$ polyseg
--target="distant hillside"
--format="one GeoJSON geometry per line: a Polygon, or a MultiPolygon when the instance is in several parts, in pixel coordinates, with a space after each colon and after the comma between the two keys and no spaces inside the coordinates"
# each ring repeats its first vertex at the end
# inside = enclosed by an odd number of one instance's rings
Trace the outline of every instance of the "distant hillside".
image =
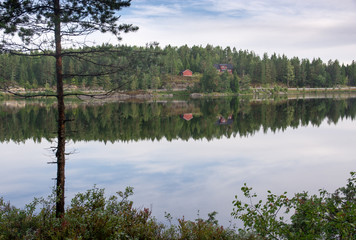
{"type": "MultiPolygon", "coordinates": [[[[296,57],[289,59],[287,57],[274,54],[270,56],[266,54],[259,56],[252,51],[225,48],[208,45],[206,47],[198,46],[189,47],[185,45],[180,47],[167,46],[163,49],[158,46],[147,48],[132,46],[111,46],[117,50],[123,49],[119,55],[99,55],[94,57],[102,63],[115,63],[121,68],[118,73],[103,76],[85,77],[85,73],[100,67],[86,63],[70,57],[63,57],[64,72],[66,76],[71,76],[79,72],[83,77],[66,77],[66,85],[88,89],[109,89],[119,86],[124,90],[171,89],[192,89],[196,91],[213,92],[235,92],[250,86],[271,86],[275,85],[298,88],[309,87],[321,87],[356,86],[356,62],[347,65],[341,64],[336,60],[325,63],[320,59],[300,59],[296,57]],[[214,65],[222,64],[231,67],[231,74],[218,73],[214,65]],[[187,69],[193,72],[193,77],[178,76],[180,72],[187,69]],[[136,51],[141,53],[140,57],[135,57],[136,51]]],[[[45,88],[50,89],[56,85],[54,73],[54,58],[47,56],[31,58],[0,53],[0,84],[10,84],[27,89],[36,88],[45,88]]]]}

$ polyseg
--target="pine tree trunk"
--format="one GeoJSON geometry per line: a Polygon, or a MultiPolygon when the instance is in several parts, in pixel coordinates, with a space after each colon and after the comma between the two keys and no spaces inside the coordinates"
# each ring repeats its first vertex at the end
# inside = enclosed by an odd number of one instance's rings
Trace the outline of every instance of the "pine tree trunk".
{"type": "Polygon", "coordinates": [[[64,214],[65,196],[64,197],[65,191],[65,106],[64,102],[63,81],[62,63],[61,40],[61,33],[60,4],[59,0],[54,0],[54,9],[55,17],[54,15],[55,27],[55,33],[56,55],[55,54],[56,62],[56,74],[57,86],[58,120],[58,142],[56,155],[57,159],[57,174],[56,195],[57,199],[56,206],[56,217],[60,217],[64,214]]]}

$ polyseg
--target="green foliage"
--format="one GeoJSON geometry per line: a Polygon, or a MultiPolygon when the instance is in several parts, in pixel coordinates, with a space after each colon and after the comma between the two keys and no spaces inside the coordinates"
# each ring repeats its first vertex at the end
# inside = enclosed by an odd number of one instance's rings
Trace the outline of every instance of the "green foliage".
{"type": "Polygon", "coordinates": [[[219,76],[216,69],[212,66],[210,66],[204,73],[200,80],[200,82],[201,90],[204,92],[216,92],[218,87],[218,82],[219,76]]]}
{"type": "Polygon", "coordinates": [[[206,220],[199,217],[192,221],[179,218],[177,225],[172,224],[173,217],[167,212],[165,215],[170,224],[165,225],[157,221],[151,214],[150,208],[133,208],[133,203],[129,198],[133,193],[133,189],[129,187],[106,199],[104,190],[95,187],[83,193],[79,193],[74,197],[62,218],[55,218],[55,193],[46,199],[42,198],[35,199],[23,209],[15,208],[0,198],[0,239],[4,240],[31,239],[252,239],[356,239],[356,173],[352,172],[345,187],[338,188],[333,194],[321,189],[318,195],[310,195],[305,192],[296,194],[291,198],[287,198],[287,193],[276,195],[269,191],[265,203],[261,200],[253,201],[258,198],[249,186],[244,185],[241,189],[244,195],[248,200],[247,204],[236,198],[233,202],[234,208],[232,215],[244,222],[244,229],[239,229],[239,233],[236,233],[234,228],[225,228],[219,225],[216,219],[216,212],[209,213],[206,220]]]}
{"type": "Polygon", "coordinates": [[[272,239],[356,239],[356,173],[351,171],[351,177],[349,178],[345,187],[338,188],[334,193],[329,193],[324,190],[319,190],[319,195],[310,195],[306,192],[295,194],[293,198],[288,198],[285,193],[281,195],[274,195],[269,190],[265,204],[262,200],[255,202],[253,201],[257,198],[256,194],[251,192],[252,188],[245,186],[241,188],[245,198],[247,198],[249,203],[244,203],[236,196],[233,202],[234,208],[232,214],[234,217],[243,221],[245,229],[240,231],[254,232],[263,238],[272,239]],[[285,218],[290,215],[289,219],[285,218]]]}
{"type": "MultiPolygon", "coordinates": [[[[65,25],[63,31],[68,35],[74,36],[81,35],[85,35],[94,31],[107,32],[111,32],[121,40],[120,32],[126,32],[135,31],[139,28],[128,24],[117,24],[120,17],[117,12],[126,7],[130,7],[130,0],[117,1],[107,0],[100,2],[96,1],[76,0],[66,0],[57,4],[63,4],[60,12],[61,22],[65,25]]],[[[0,29],[4,31],[4,34],[13,35],[17,34],[25,45],[30,45],[39,36],[44,33],[48,33],[49,31],[53,31],[55,19],[54,13],[55,5],[53,1],[13,1],[7,0],[0,2],[0,11],[1,15],[0,22],[0,29]]],[[[4,44],[11,46],[11,41],[7,42],[7,38],[4,38],[4,44]]]]}
{"type": "Polygon", "coordinates": [[[232,80],[230,84],[230,88],[233,92],[238,93],[240,88],[239,83],[240,79],[237,74],[236,71],[234,71],[232,80]]]}
{"type": "Polygon", "coordinates": [[[243,91],[248,91],[250,88],[251,79],[249,75],[245,75],[243,76],[242,76],[239,82],[239,88],[243,91]]]}
{"type": "Polygon", "coordinates": [[[183,218],[178,219],[178,227],[180,235],[179,239],[199,239],[203,240],[214,239],[242,239],[237,236],[234,230],[230,229],[226,229],[222,226],[219,226],[217,222],[214,217],[217,213],[215,212],[209,214],[209,220],[204,220],[199,218],[194,221],[188,221],[183,218]]]}
{"type": "MultiPolygon", "coordinates": [[[[220,226],[215,219],[216,211],[210,214],[208,220],[198,219],[194,221],[187,221],[183,218],[178,220],[179,224],[167,226],[157,222],[155,218],[151,216],[151,212],[148,208],[138,209],[133,207],[133,202],[128,199],[133,193],[133,189],[129,187],[123,192],[119,192],[115,195],[105,198],[104,194],[104,190],[95,187],[83,193],[77,194],[72,200],[63,217],[59,218],[55,218],[55,204],[54,197],[50,196],[47,200],[43,199],[36,199],[23,210],[13,207],[0,198],[0,239],[5,240],[9,239],[13,240],[22,239],[133,239],[246,239],[240,237],[231,229],[220,226]]],[[[168,220],[172,220],[171,214],[165,214],[168,220]]]]}
{"type": "MultiPolygon", "coordinates": [[[[125,90],[170,88],[170,79],[177,77],[179,72],[189,68],[197,75],[201,75],[201,83],[193,90],[211,92],[233,92],[244,91],[252,85],[264,86],[269,85],[282,85],[290,87],[311,87],[356,86],[356,62],[346,65],[341,65],[337,60],[324,63],[319,59],[308,60],[295,58],[289,59],[285,56],[280,56],[275,54],[270,57],[266,54],[261,58],[252,52],[231,50],[209,45],[205,47],[199,46],[194,46],[190,48],[186,46],[178,47],[167,46],[162,49],[158,46],[142,47],[118,45],[118,46],[105,45],[91,48],[75,49],[63,49],[63,72],[67,84],[85,88],[93,88],[108,89],[120,86],[125,90]],[[217,74],[213,66],[218,63],[227,63],[233,65],[233,74],[217,74]],[[79,60],[75,55],[81,52],[86,52],[79,60]],[[113,67],[118,71],[113,71],[113,67]]],[[[54,58],[50,56],[33,57],[15,56],[0,52],[0,64],[1,68],[0,75],[1,82],[12,83],[29,89],[35,87],[42,88],[47,84],[55,87],[55,67],[54,58]]],[[[191,82],[191,78],[184,78],[186,82],[191,82]]]]}

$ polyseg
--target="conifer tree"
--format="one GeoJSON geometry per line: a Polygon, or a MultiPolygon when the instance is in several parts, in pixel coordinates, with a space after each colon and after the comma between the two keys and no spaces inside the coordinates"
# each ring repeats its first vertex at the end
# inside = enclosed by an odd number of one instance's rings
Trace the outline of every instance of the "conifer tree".
{"type": "Polygon", "coordinates": [[[131,0],[103,0],[101,1],[91,0],[5,0],[0,2],[0,35],[2,40],[0,44],[0,51],[20,55],[32,57],[37,56],[50,56],[55,58],[56,93],[49,95],[57,98],[58,106],[58,144],[56,148],[57,168],[57,198],[56,215],[59,217],[64,214],[64,193],[65,179],[64,175],[65,165],[65,122],[66,124],[64,97],[69,94],[65,94],[63,86],[64,78],[67,77],[72,78],[76,75],[83,75],[83,73],[64,74],[63,69],[63,58],[70,56],[81,56],[97,52],[98,51],[85,48],[80,51],[63,50],[63,46],[80,46],[85,47],[87,43],[82,40],[83,36],[87,36],[95,32],[111,33],[121,40],[120,32],[127,32],[136,31],[138,28],[130,24],[117,24],[120,17],[117,13],[124,8],[130,6],[131,0]]]}

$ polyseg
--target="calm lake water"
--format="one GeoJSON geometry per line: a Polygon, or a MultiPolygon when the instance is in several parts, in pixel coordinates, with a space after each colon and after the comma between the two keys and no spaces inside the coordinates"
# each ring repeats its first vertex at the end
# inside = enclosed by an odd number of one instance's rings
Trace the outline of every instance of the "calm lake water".
{"type": "MultiPolygon", "coordinates": [[[[197,219],[198,211],[200,217],[207,218],[207,213],[218,211],[217,220],[227,227],[231,219],[232,203],[235,195],[241,195],[240,189],[246,181],[260,196],[265,196],[267,190],[280,194],[286,190],[290,195],[306,190],[313,194],[322,188],[332,191],[345,184],[350,172],[356,170],[355,144],[356,140],[356,98],[336,99],[286,100],[280,102],[250,101],[233,98],[145,103],[69,104],[67,116],[76,120],[69,123],[67,151],[74,153],[68,156],[66,168],[66,189],[67,203],[78,192],[82,192],[93,187],[105,188],[108,196],[128,186],[135,187],[132,199],[137,207],[149,207],[160,221],[164,222],[164,213],[169,212],[175,218],[197,219]]],[[[0,102],[0,153],[0,195],[17,207],[22,207],[36,197],[49,195],[55,184],[56,165],[46,163],[54,160],[51,147],[55,145],[55,107],[50,104],[27,102],[0,102]]]]}

